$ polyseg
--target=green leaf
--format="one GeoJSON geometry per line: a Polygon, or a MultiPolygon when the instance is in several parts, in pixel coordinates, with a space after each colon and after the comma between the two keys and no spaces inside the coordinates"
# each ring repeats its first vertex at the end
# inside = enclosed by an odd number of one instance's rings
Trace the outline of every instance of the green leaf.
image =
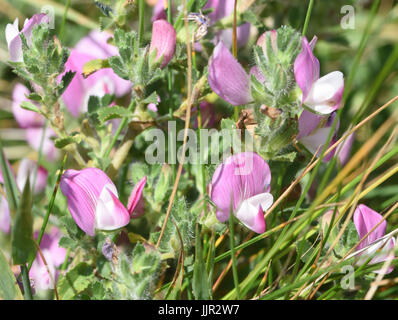
{"type": "Polygon", "coordinates": [[[59,296],[61,300],[69,300],[74,298],[88,288],[95,278],[93,273],[94,269],[85,262],[81,262],[72,269],[65,275],[61,275],[57,287],[59,296]]]}
{"type": "Polygon", "coordinates": [[[200,235],[198,224],[197,227],[195,249],[195,260],[193,274],[192,287],[194,296],[198,300],[206,300],[210,299],[209,290],[210,287],[208,283],[208,277],[205,263],[202,255],[202,251],[201,238],[197,236],[200,235]]]}
{"type": "Polygon", "coordinates": [[[27,263],[34,259],[36,252],[36,247],[33,238],[33,220],[31,212],[32,208],[32,198],[31,187],[28,176],[19,204],[16,214],[15,219],[14,225],[12,229],[12,238],[11,242],[12,248],[12,253],[13,263],[17,265],[22,265],[27,263]]]}
{"type": "Polygon", "coordinates": [[[155,90],[154,92],[153,92],[147,97],[143,100],[144,105],[145,104],[148,104],[153,103],[158,104],[159,101],[158,100],[159,98],[155,90]]]}
{"type": "Polygon", "coordinates": [[[77,248],[76,247],[77,242],[76,242],[72,239],[68,237],[62,237],[59,241],[59,246],[68,249],[68,248],[73,249],[77,248]]]}
{"type": "Polygon", "coordinates": [[[101,69],[108,68],[110,68],[110,65],[108,59],[97,59],[87,62],[83,67],[83,77],[86,78],[96,72],[101,69]]]}
{"type": "Polygon", "coordinates": [[[76,73],[77,72],[69,71],[67,72],[66,72],[62,78],[62,79],[57,91],[57,95],[58,97],[62,95],[65,91],[71,82],[76,73]]]}
{"type": "Polygon", "coordinates": [[[37,106],[32,103],[28,101],[23,101],[20,106],[22,108],[26,110],[33,111],[33,112],[40,113],[40,111],[37,106]]]}
{"type": "Polygon", "coordinates": [[[123,63],[123,62],[119,56],[114,56],[109,58],[109,64],[115,73],[120,77],[127,80],[129,75],[123,63]]]}
{"type": "Polygon", "coordinates": [[[103,108],[98,110],[98,113],[99,119],[102,123],[108,120],[118,118],[130,117],[134,114],[133,113],[127,109],[123,107],[117,106],[112,106],[114,107],[103,108]]]}
{"type": "Polygon", "coordinates": [[[0,280],[0,298],[6,300],[12,300],[16,298],[17,294],[21,297],[21,293],[19,290],[16,285],[16,280],[12,271],[6,260],[6,259],[1,250],[0,251],[0,275],[1,273],[0,280]]]}
{"type": "Polygon", "coordinates": [[[162,203],[163,201],[168,195],[167,191],[169,190],[170,178],[170,174],[169,170],[162,170],[161,174],[155,189],[154,195],[154,199],[156,203],[162,203]]]}
{"type": "Polygon", "coordinates": [[[104,287],[101,282],[97,281],[92,285],[92,299],[95,300],[104,300],[106,292],[105,288],[104,287]]]}
{"type": "Polygon", "coordinates": [[[15,211],[17,209],[19,193],[14,176],[10,169],[9,164],[3,152],[1,140],[0,138],[0,168],[3,178],[6,191],[7,200],[11,211],[15,211]]]}
{"type": "Polygon", "coordinates": [[[27,96],[28,99],[38,102],[41,102],[42,101],[42,97],[38,94],[35,92],[33,92],[28,95],[27,96]]]}
{"type": "Polygon", "coordinates": [[[56,139],[54,143],[55,147],[61,149],[70,144],[77,143],[77,144],[81,142],[81,137],[79,134],[75,134],[75,135],[64,138],[62,138],[56,139]]]}

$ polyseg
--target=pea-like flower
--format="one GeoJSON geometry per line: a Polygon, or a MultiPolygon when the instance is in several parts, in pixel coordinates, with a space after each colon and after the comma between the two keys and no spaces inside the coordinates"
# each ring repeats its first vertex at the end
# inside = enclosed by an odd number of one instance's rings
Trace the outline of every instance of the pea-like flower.
{"type": "Polygon", "coordinates": [[[79,227],[90,236],[94,236],[96,229],[101,230],[115,230],[121,228],[129,223],[130,217],[134,212],[140,199],[145,181],[138,184],[138,187],[133,189],[130,199],[128,209],[119,201],[117,189],[111,180],[102,170],[95,168],[87,168],[80,171],[69,169],[62,175],[60,185],[62,192],[67,198],[69,210],[73,218],[79,227]]]}
{"type": "MultiPolygon", "coordinates": [[[[33,263],[29,273],[29,277],[32,281],[33,286],[36,291],[52,289],[54,288],[54,281],[56,284],[60,272],[57,268],[61,266],[65,259],[66,255],[66,250],[58,245],[61,235],[60,231],[56,228],[54,226],[50,232],[44,234],[40,244],[41,253],[44,257],[46,265],[38,252],[37,255],[33,263]]],[[[38,236],[39,232],[34,233],[36,239],[38,236]]]]}
{"type": "Polygon", "coordinates": [[[14,62],[23,62],[22,41],[19,34],[23,33],[29,46],[31,42],[31,37],[33,28],[37,25],[44,23],[49,23],[49,17],[45,14],[34,14],[30,19],[26,19],[23,27],[21,31],[19,31],[19,21],[17,17],[13,24],[7,24],[5,33],[6,35],[6,40],[8,45],[8,49],[10,54],[10,60],[14,62]]]}
{"type": "Polygon", "coordinates": [[[229,219],[231,212],[248,228],[258,233],[264,233],[266,226],[263,212],[269,208],[273,202],[273,198],[270,192],[271,173],[267,162],[254,152],[244,152],[229,157],[223,163],[219,165],[214,173],[212,180],[211,197],[216,206],[216,216],[220,222],[224,222],[229,219]]]}
{"type": "MultiPolygon", "coordinates": [[[[364,240],[360,242],[355,250],[360,251],[361,258],[358,262],[359,265],[365,263],[368,258],[373,257],[369,264],[374,264],[394,258],[393,252],[391,252],[395,245],[395,237],[385,237],[387,222],[384,220],[371,232],[369,232],[384,218],[378,213],[365,205],[361,204],[355,209],[353,220],[360,239],[361,239],[370,233],[364,240]]],[[[390,267],[387,271],[387,273],[391,273],[394,267],[390,267]]]]}
{"type": "Polygon", "coordinates": [[[329,114],[341,107],[341,102],[344,89],[344,75],[339,71],[334,71],[320,78],[320,68],[319,61],[312,52],[317,40],[316,36],[309,44],[307,39],[303,36],[302,43],[302,50],[294,62],[294,72],[296,81],[302,92],[302,103],[314,112],[322,114],[329,114]]]}
{"type": "Polygon", "coordinates": [[[115,74],[111,68],[105,68],[97,71],[86,78],[82,75],[84,65],[91,60],[100,59],[105,59],[118,54],[118,49],[107,42],[111,35],[105,32],[93,31],[81,39],[71,51],[65,66],[65,71],[75,71],[76,73],[74,77],[62,96],[64,103],[72,116],[77,117],[83,112],[87,111],[88,100],[91,95],[102,97],[106,94],[115,94],[118,98],[128,93],[131,88],[130,82],[121,78],[115,74]]]}
{"type": "Polygon", "coordinates": [[[35,103],[26,97],[32,92],[25,86],[23,84],[17,83],[13,90],[12,99],[13,97],[12,106],[12,111],[15,119],[20,127],[26,129],[25,134],[27,142],[34,150],[39,151],[41,147],[41,152],[51,161],[59,157],[59,151],[55,148],[53,140],[55,133],[50,127],[46,128],[42,147],[41,142],[43,133],[44,117],[37,113],[21,108],[21,102],[27,101],[34,104],[35,103]]]}

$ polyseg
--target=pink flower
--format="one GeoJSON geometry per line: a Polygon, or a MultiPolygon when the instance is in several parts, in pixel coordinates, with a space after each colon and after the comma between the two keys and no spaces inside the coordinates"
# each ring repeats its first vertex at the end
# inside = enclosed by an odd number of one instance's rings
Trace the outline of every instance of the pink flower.
{"type": "MultiPolygon", "coordinates": [[[[300,116],[299,121],[299,133],[297,137],[297,140],[304,145],[305,148],[313,154],[319,156],[326,141],[328,137],[336,114],[334,113],[327,117],[318,115],[313,113],[306,110],[304,110],[300,116]]],[[[329,144],[329,147],[334,144],[337,140],[337,134],[339,123],[336,124],[335,131],[329,144]]],[[[335,149],[322,158],[324,162],[330,161],[333,157],[335,153],[335,149]]]]}
{"type": "Polygon", "coordinates": [[[25,97],[30,94],[30,90],[22,84],[17,83],[14,88],[12,96],[13,101],[12,104],[12,110],[14,117],[18,124],[22,128],[37,127],[41,127],[44,123],[44,117],[38,113],[24,109],[20,106],[22,102],[26,101],[30,102],[34,104],[34,102],[25,97]]]}
{"type": "Polygon", "coordinates": [[[253,152],[244,152],[232,156],[226,159],[222,164],[218,166],[213,176],[212,181],[211,199],[216,204],[216,214],[219,221],[224,222],[228,220],[231,212],[248,228],[258,233],[264,233],[266,226],[263,211],[267,210],[273,203],[273,198],[270,192],[271,173],[268,164],[260,156],[253,152]]]}
{"type": "Polygon", "coordinates": [[[28,175],[29,175],[31,185],[32,187],[36,169],[37,171],[36,180],[34,190],[35,194],[42,192],[45,188],[47,184],[47,179],[48,173],[46,169],[41,166],[37,169],[37,164],[35,161],[28,159],[22,159],[19,165],[16,181],[18,188],[22,191],[25,185],[28,175]]]}
{"type": "Polygon", "coordinates": [[[37,25],[43,23],[49,23],[49,17],[45,14],[34,14],[30,19],[26,19],[24,25],[23,29],[19,32],[19,22],[17,17],[13,24],[7,24],[5,33],[6,35],[6,40],[8,45],[8,49],[10,54],[10,60],[14,62],[23,62],[22,41],[19,34],[23,33],[29,46],[31,43],[31,37],[33,28],[37,25]]]}
{"type": "Polygon", "coordinates": [[[0,193],[0,230],[3,232],[8,234],[10,231],[10,212],[7,199],[2,195],[0,193]]]}
{"type": "Polygon", "coordinates": [[[133,191],[129,202],[128,211],[123,205],[118,198],[118,194],[115,185],[110,179],[102,170],[95,168],[87,168],[80,171],[69,169],[62,175],[60,185],[62,192],[67,198],[69,210],[73,218],[79,227],[90,236],[94,236],[96,229],[101,230],[116,230],[128,224],[130,219],[130,213],[132,216],[142,194],[142,190],[145,183],[141,181],[133,191]]]}
{"type": "Polygon", "coordinates": [[[249,77],[243,68],[221,41],[214,49],[213,54],[209,62],[209,72],[208,81],[211,88],[216,94],[226,101],[233,105],[243,105],[249,103],[252,99],[250,89],[250,82],[249,77]]]}
{"type": "Polygon", "coordinates": [[[156,54],[156,61],[163,57],[160,68],[164,68],[170,61],[174,55],[176,44],[176,32],[174,28],[170,23],[165,20],[156,20],[153,24],[151,41],[150,48],[150,53],[157,49],[156,54]]]}
{"type": "Polygon", "coordinates": [[[305,37],[302,38],[302,50],[295,60],[294,67],[295,80],[302,91],[302,102],[310,109],[317,113],[324,114],[329,114],[341,107],[342,96],[344,89],[344,83],[343,74],[339,71],[332,72],[320,78],[319,79],[320,68],[318,59],[313,54],[312,50],[314,47],[317,40],[316,36],[309,44],[305,37]]]}
{"type": "MultiPolygon", "coordinates": [[[[42,149],[42,153],[46,156],[48,160],[52,161],[59,158],[59,150],[55,148],[53,140],[56,136],[55,132],[48,126],[45,131],[42,149]]],[[[39,151],[44,128],[39,128],[33,127],[35,128],[26,128],[26,139],[28,143],[34,150],[39,151]]]]}
{"type": "MultiPolygon", "coordinates": [[[[56,269],[64,262],[66,255],[66,250],[58,245],[58,243],[61,237],[61,233],[57,228],[53,227],[50,233],[46,233],[44,234],[40,244],[40,248],[48,267],[46,267],[39,253],[38,252],[36,258],[33,263],[29,273],[29,277],[33,283],[33,287],[37,290],[44,290],[53,289],[54,285],[53,281],[56,283],[60,272],[56,269]],[[51,273],[49,275],[48,269],[51,273]]],[[[39,233],[37,231],[35,234],[35,238],[37,238],[39,233]]]]}
{"type": "Polygon", "coordinates": [[[75,71],[76,73],[74,77],[62,96],[65,104],[72,116],[77,117],[81,113],[86,111],[88,102],[90,95],[102,96],[106,94],[115,94],[118,98],[128,93],[131,88],[130,82],[119,77],[115,74],[111,68],[105,68],[98,71],[91,75],[86,80],[82,75],[84,65],[91,60],[100,59],[105,59],[118,54],[117,48],[108,44],[107,42],[110,36],[107,32],[92,31],[89,35],[81,39],[71,51],[70,55],[65,65],[65,71],[75,71]]]}
{"type": "MultiPolygon", "coordinates": [[[[395,245],[395,238],[391,237],[384,237],[386,230],[386,221],[384,220],[357,246],[356,250],[366,249],[360,253],[361,257],[357,264],[364,264],[369,257],[374,257],[368,264],[374,264],[385,261],[388,259],[394,259],[393,253],[388,253],[395,245]]],[[[383,218],[379,213],[362,204],[359,204],[355,211],[353,219],[360,239],[366,236],[383,218]]],[[[391,266],[387,272],[388,273],[392,272],[393,268],[391,266]]]]}

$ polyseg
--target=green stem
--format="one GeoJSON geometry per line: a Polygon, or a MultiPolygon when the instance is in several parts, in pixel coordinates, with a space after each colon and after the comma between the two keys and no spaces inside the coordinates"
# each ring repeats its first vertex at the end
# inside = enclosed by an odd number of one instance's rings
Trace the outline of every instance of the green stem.
{"type": "Polygon", "coordinates": [[[68,14],[68,12],[70,5],[71,0],[66,0],[65,8],[63,16],[61,25],[59,34],[59,38],[62,44],[63,38],[64,40],[65,29],[66,21],[68,14]]]}
{"type": "Polygon", "coordinates": [[[310,0],[309,3],[308,7],[304,24],[303,28],[302,35],[305,36],[309,23],[313,6],[314,2],[314,0],[310,0]]]}
{"type": "Polygon", "coordinates": [[[31,292],[30,282],[28,274],[28,270],[25,264],[20,266],[22,277],[22,279],[24,291],[24,296],[25,300],[33,300],[32,291],[31,292]]]}
{"type": "Polygon", "coordinates": [[[139,0],[138,7],[139,5],[139,33],[138,31],[139,37],[139,45],[142,46],[143,44],[144,31],[145,15],[145,0],[139,0]]]}
{"type": "Polygon", "coordinates": [[[170,0],[168,0],[167,18],[167,21],[171,24],[173,23],[172,18],[172,1],[170,0]]]}
{"type": "MultiPolygon", "coordinates": [[[[58,189],[61,177],[63,172],[67,157],[67,153],[64,157],[60,170],[58,174],[57,180],[48,206],[47,211],[42,224],[37,240],[37,245],[40,246],[40,243],[44,234],[52,209],[54,204],[58,189]]],[[[35,258],[33,258],[29,263],[28,267],[28,271],[29,271],[32,265],[35,258]]]]}
{"type": "Polygon", "coordinates": [[[232,212],[231,211],[229,220],[230,238],[230,251],[231,253],[232,267],[234,284],[236,292],[236,297],[239,301],[240,299],[240,293],[238,275],[237,270],[237,266],[235,253],[234,234],[234,216],[232,212]]]}
{"type": "Polygon", "coordinates": [[[345,88],[343,96],[343,101],[346,101],[350,91],[354,78],[357,73],[357,69],[359,66],[360,61],[366,47],[370,34],[371,28],[373,24],[374,18],[375,18],[380,4],[380,0],[375,0],[372,5],[370,15],[368,20],[359,45],[353,64],[348,76],[345,84],[345,88]]]}

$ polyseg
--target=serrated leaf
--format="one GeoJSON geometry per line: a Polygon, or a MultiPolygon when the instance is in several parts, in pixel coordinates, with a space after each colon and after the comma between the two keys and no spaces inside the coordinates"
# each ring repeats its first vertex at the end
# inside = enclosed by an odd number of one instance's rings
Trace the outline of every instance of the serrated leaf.
{"type": "Polygon", "coordinates": [[[80,143],[80,141],[79,137],[75,136],[68,136],[70,137],[56,139],[54,142],[55,147],[61,149],[70,144],[75,143],[80,143]]]}
{"type": "Polygon", "coordinates": [[[59,241],[59,246],[64,248],[69,249],[67,248],[73,249],[75,248],[77,243],[72,239],[67,237],[62,237],[59,241]]]}
{"type": "Polygon", "coordinates": [[[32,103],[28,101],[23,101],[20,105],[20,107],[26,110],[33,111],[33,112],[40,113],[40,112],[37,106],[32,103]]]}
{"type": "Polygon", "coordinates": [[[133,113],[127,109],[123,107],[117,106],[112,106],[114,107],[103,108],[98,110],[98,114],[100,122],[105,122],[105,121],[117,118],[132,117],[133,113]]]}
{"type": "Polygon", "coordinates": [[[14,223],[12,230],[12,241],[11,239],[13,264],[17,265],[21,265],[25,264],[34,259],[36,252],[36,247],[33,238],[33,220],[31,212],[32,208],[32,197],[31,188],[28,175],[25,185],[18,207],[15,218],[14,223]]]}
{"type": "Polygon", "coordinates": [[[57,285],[58,293],[61,300],[70,300],[76,297],[80,293],[87,289],[93,281],[95,279],[93,271],[93,268],[86,263],[82,262],[77,265],[66,274],[65,276],[61,275],[57,285]]]}
{"type": "Polygon", "coordinates": [[[147,97],[143,100],[143,103],[148,104],[153,103],[158,104],[159,102],[158,100],[159,98],[155,90],[154,92],[153,92],[147,97]]]}
{"type": "Polygon", "coordinates": [[[74,75],[75,77],[76,72],[72,71],[67,71],[63,76],[61,81],[60,86],[57,91],[57,93],[58,97],[62,95],[65,91],[73,79],[74,75]]]}
{"type": "Polygon", "coordinates": [[[96,59],[88,62],[83,66],[83,77],[86,78],[91,75],[97,71],[101,69],[108,68],[110,68],[110,65],[108,59],[96,59]]]}
{"type": "Polygon", "coordinates": [[[15,299],[17,295],[19,296],[21,296],[19,289],[16,285],[16,280],[12,271],[6,260],[6,259],[1,250],[0,251],[0,299],[7,300],[11,300],[15,299]],[[18,291],[19,291],[19,295],[18,295],[18,291]]]}
{"type": "Polygon", "coordinates": [[[42,97],[38,94],[35,92],[30,93],[28,96],[27,94],[27,98],[34,101],[39,102],[42,100],[42,97]]]}
{"type": "Polygon", "coordinates": [[[128,73],[120,57],[116,56],[113,56],[108,59],[110,65],[114,72],[120,77],[127,80],[128,78],[128,73]]]}

